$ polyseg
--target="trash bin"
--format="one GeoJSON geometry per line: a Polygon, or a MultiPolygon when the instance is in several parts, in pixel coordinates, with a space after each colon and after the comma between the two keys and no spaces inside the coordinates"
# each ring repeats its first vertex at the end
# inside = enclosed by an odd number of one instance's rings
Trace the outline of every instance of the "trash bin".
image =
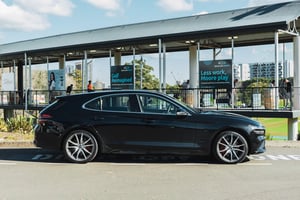
{"type": "Polygon", "coordinates": [[[187,105],[192,106],[193,106],[193,91],[191,90],[186,90],[185,93],[185,98],[186,96],[185,102],[187,105]]]}
{"type": "Polygon", "coordinates": [[[271,89],[265,89],[264,92],[264,103],[265,109],[275,109],[275,92],[273,88],[269,88],[271,89]]]}
{"type": "Polygon", "coordinates": [[[253,94],[252,99],[252,104],[253,108],[259,108],[261,105],[261,94],[259,93],[255,93],[257,94],[253,94]]]}

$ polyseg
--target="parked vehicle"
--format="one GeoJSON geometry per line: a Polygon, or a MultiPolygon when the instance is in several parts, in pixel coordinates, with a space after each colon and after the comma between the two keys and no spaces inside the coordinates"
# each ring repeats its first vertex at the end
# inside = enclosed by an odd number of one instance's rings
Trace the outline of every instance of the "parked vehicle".
{"type": "Polygon", "coordinates": [[[98,154],[115,153],[155,153],[178,154],[211,155],[220,162],[232,164],[244,161],[247,155],[265,152],[265,129],[260,123],[249,118],[236,114],[213,111],[199,111],[189,107],[170,96],[156,92],[141,90],[118,90],[87,93],[67,96],[60,96],[50,105],[40,112],[38,122],[35,128],[35,143],[37,147],[62,150],[69,161],[77,163],[85,163],[93,160],[98,154]]]}

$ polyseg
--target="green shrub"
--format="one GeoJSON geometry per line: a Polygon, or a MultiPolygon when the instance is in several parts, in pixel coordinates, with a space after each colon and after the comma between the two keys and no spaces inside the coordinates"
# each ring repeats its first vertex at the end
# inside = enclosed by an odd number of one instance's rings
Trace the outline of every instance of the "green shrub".
{"type": "Polygon", "coordinates": [[[5,121],[3,120],[5,119],[0,119],[0,131],[5,132],[7,131],[7,125],[5,121]]]}
{"type": "Polygon", "coordinates": [[[31,118],[27,118],[21,116],[17,117],[8,119],[6,123],[7,125],[7,130],[10,132],[19,132],[23,134],[30,133],[33,131],[33,125],[32,120],[31,118]]]}

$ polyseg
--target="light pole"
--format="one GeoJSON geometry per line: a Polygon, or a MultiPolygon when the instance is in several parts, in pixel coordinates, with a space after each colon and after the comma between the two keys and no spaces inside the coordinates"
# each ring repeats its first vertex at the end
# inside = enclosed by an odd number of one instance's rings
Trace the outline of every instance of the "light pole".
{"type": "Polygon", "coordinates": [[[142,81],[143,77],[143,61],[144,63],[143,58],[141,55],[140,64],[140,89],[144,88],[143,87],[143,79],[142,81]]]}

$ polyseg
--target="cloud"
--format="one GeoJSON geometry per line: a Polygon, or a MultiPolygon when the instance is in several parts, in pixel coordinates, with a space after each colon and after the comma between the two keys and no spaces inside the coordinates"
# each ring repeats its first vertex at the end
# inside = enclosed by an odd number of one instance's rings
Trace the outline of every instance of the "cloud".
{"type": "MultiPolygon", "coordinates": [[[[263,0],[265,1],[259,0],[249,0],[248,5],[250,7],[265,5],[269,4],[273,4],[286,2],[293,1],[293,0],[263,0]]],[[[294,0],[295,1],[297,0],[294,0]]]]}
{"type": "Polygon", "coordinates": [[[75,7],[71,0],[39,0],[41,1],[33,0],[12,0],[10,4],[9,4],[2,0],[0,0],[0,25],[1,23],[0,30],[13,30],[30,32],[31,31],[37,31],[44,30],[52,26],[48,20],[48,15],[67,16],[71,15],[74,7],[75,7]]]}
{"type": "Polygon", "coordinates": [[[193,9],[193,1],[191,0],[190,1],[186,0],[158,0],[157,5],[159,6],[165,10],[173,12],[182,11],[189,11],[193,9]]]}
{"type": "Polygon", "coordinates": [[[197,0],[200,2],[223,2],[225,0],[197,0]]]}
{"type": "Polygon", "coordinates": [[[72,11],[74,7],[74,4],[69,0],[38,0],[40,1],[34,0],[14,0],[15,4],[16,4],[23,8],[24,10],[31,11],[36,12],[34,13],[48,14],[60,16],[68,16],[72,14],[72,11]]]}
{"type": "Polygon", "coordinates": [[[19,6],[15,4],[7,6],[3,1],[0,1],[0,18],[1,30],[5,29],[16,30],[26,31],[43,30],[49,27],[50,25],[46,18],[45,17],[35,13],[29,12],[23,9],[19,6]]]}
{"type": "Polygon", "coordinates": [[[120,4],[120,0],[85,0],[89,3],[101,9],[109,11],[115,11],[120,10],[121,6],[120,4]]]}
{"type": "Polygon", "coordinates": [[[132,0],[85,0],[85,1],[94,6],[98,8],[106,11],[106,16],[111,17],[113,17],[120,14],[120,13],[124,13],[124,8],[125,6],[130,7],[132,2],[132,0]],[[126,1],[128,3],[125,5],[126,1]]]}

